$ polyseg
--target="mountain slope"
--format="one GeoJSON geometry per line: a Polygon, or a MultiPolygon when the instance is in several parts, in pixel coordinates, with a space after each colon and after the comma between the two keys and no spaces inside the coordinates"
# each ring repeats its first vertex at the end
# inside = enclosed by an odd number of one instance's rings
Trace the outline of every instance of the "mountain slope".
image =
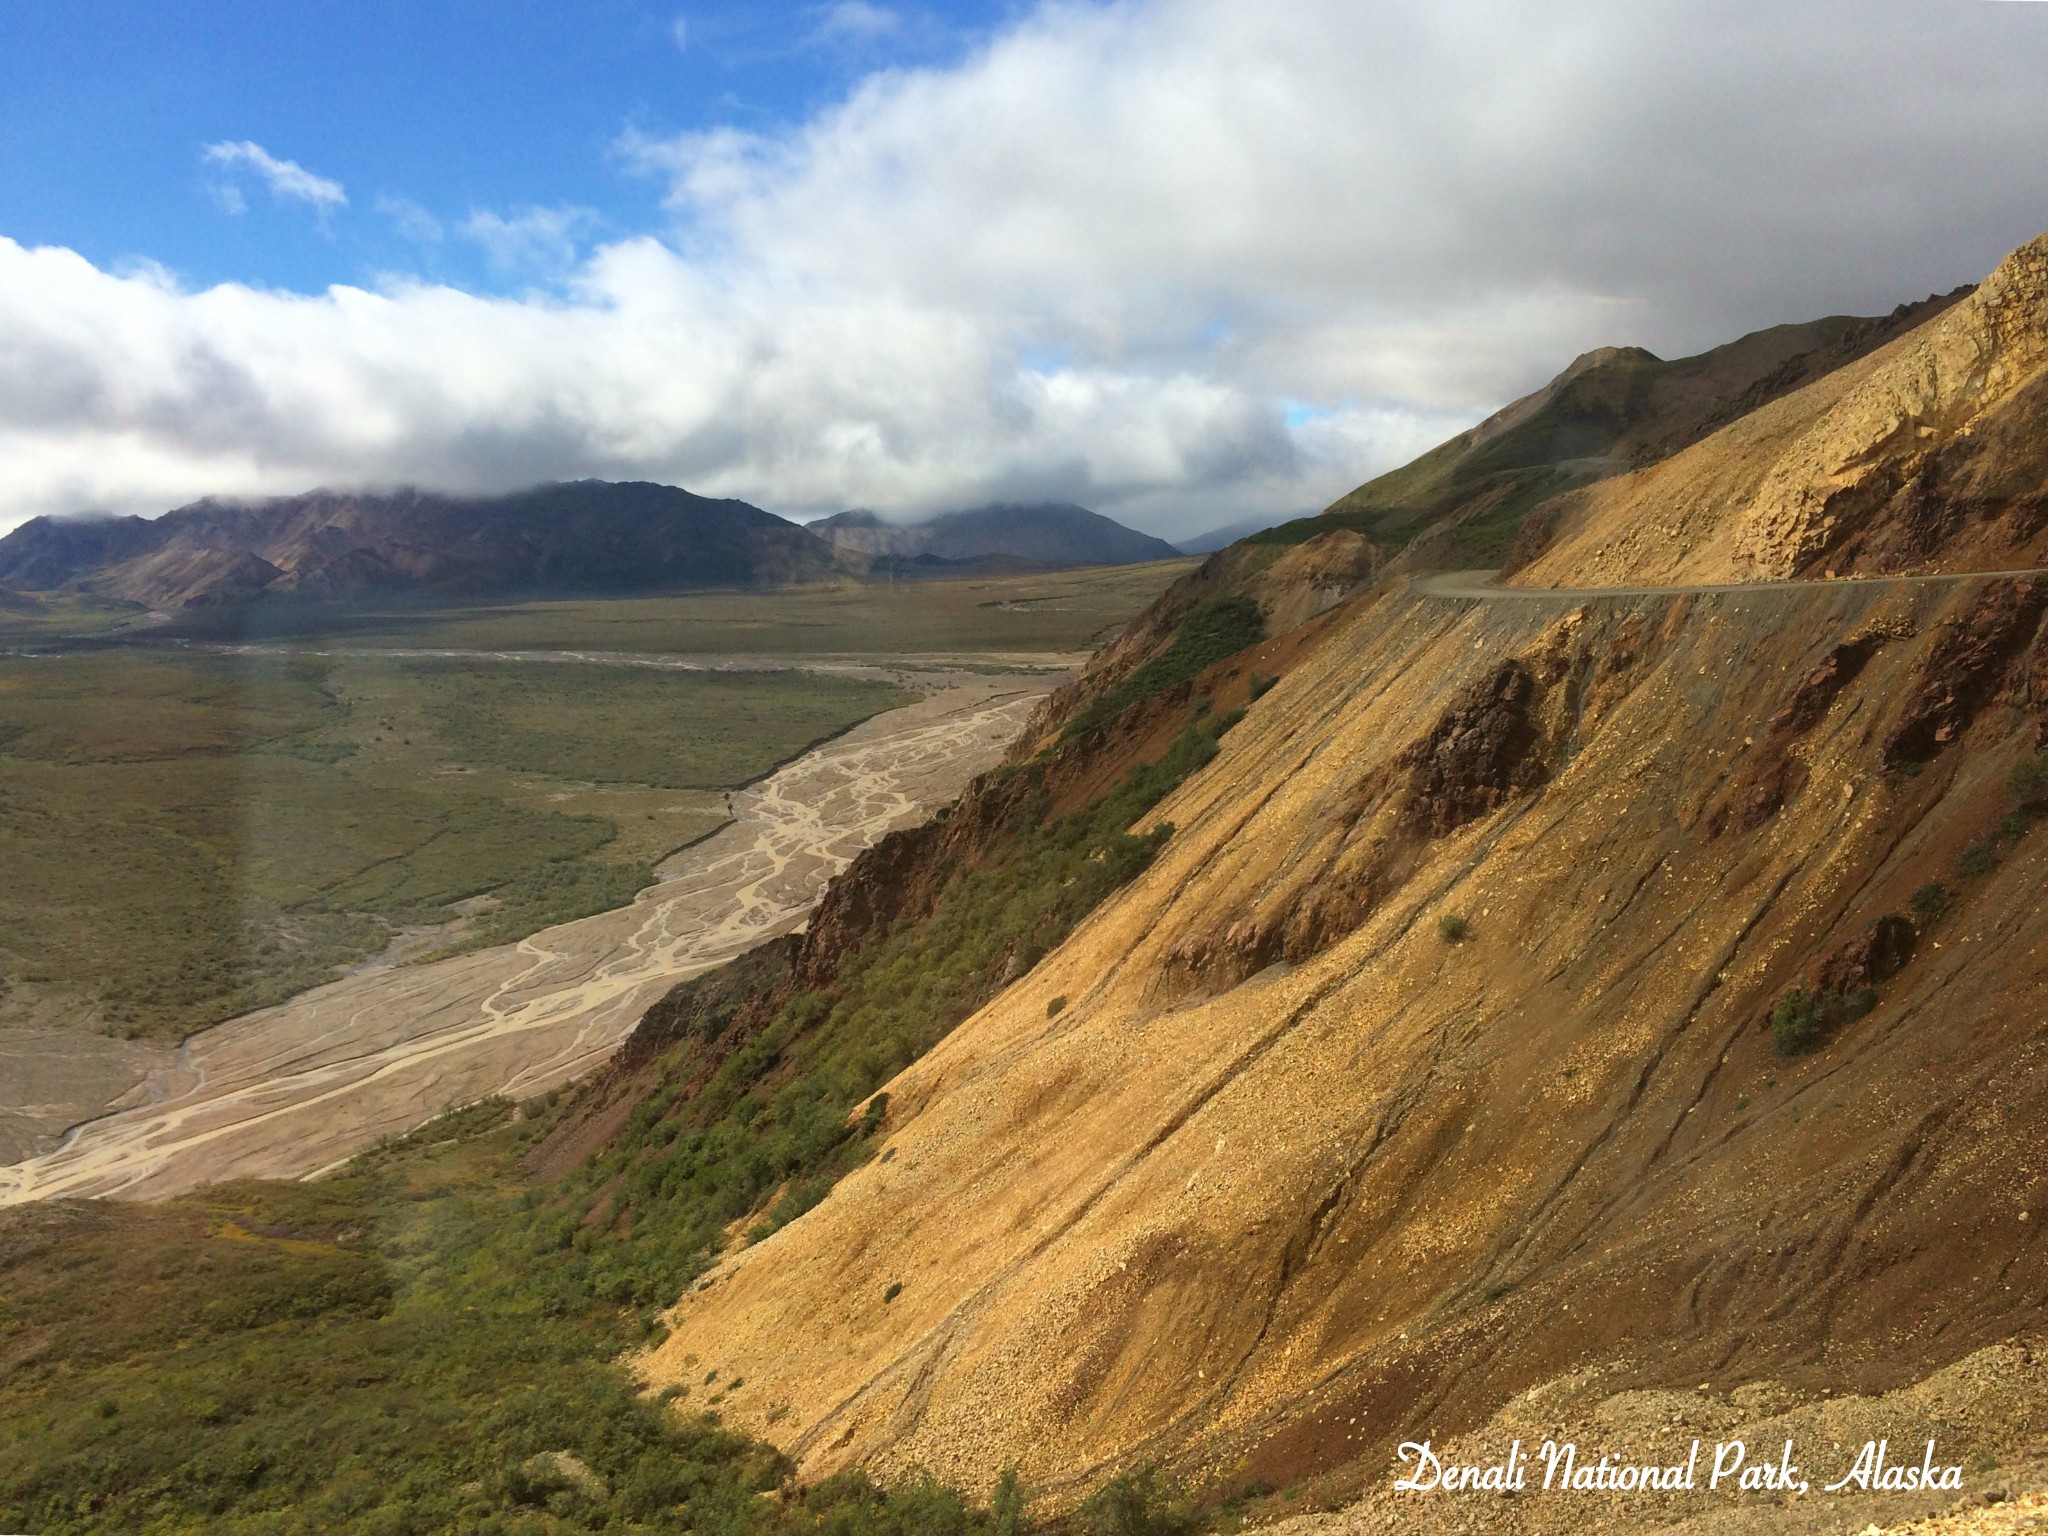
{"type": "Polygon", "coordinates": [[[661,484],[580,481],[489,497],[454,497],[409,489],[383,494],[325,491],[255,502],[204,500],[155,519],[31,520],[0,541],[0,581],[37,591],[69,587],[165,609],[245,601],[258,595],[339,598],[370,592],[481,595],[538,591],[586,594],[814,580],[840,573],[844,564],[828,545],[795,525],[739,501],[707,499],[661,484]]]}
{"type": "Polygon", "coordinates": [[[1164,541],[1136,531],[1082,507],[1061,503],[999,504],[941,514],[917,523],[887,523],[872,512],[854,510],[809,524],[810,531],[843,548],[874,556],[959,562],[1004,555],[1045,565],[1129,564],[1176,557],[1180,552],[1164,541]]]}
{"type": "Polygon", "coordinates": [[[1731,429],[1657,465],[1553,503],[1532,519],[1515,552],[1517,583],[1719,581],[1955,569],[2031,568],[2048,559],[2048,342],[2034,322],[2048,300],[2048,238],[2019,249],[1970,296],[1921,329],[1747,417],[1731,429]]]}
{"type": "MultiPolygon", "coordinates": [[[[642,1367],[655,1386],[716,1369],[728,1419],[776,1442],[814,1476],[854,1462],[899,1477],[919,1467],[981,1487],[1007,1462],[1054,1490],[1163,1460],[1223,1492],[1250,1484],[1350,1487],[1380,1476],[1393,1440],[1475,1427],[1523,1387],[1598,1367],[1611,1388],[1786,1378],[1835,1390],[1892,1388],[2048,1318],[2048,1065],[2038,1021],[2048,1000],[2048,790],[2048,578],[1962,577],[1678,594],[1517,590],[1478,597],[1385,583],[1206,675],[1286,649],[1289,664],[1203,768],[1134,829],[1174,828],[1152,864],[1000,995],[887,1085],[886,1145],[813,1210],[725,1260],[669,1314],[673,1334],[642,1367]]],[[[1986,395],[2024,393],[2021,360],[2048,338],[2048,298],[2006,278],[1987,285],[1986,395]]],[[[1908,377],[1915,347],[1939,364],[1974,334],[1959,310],[1831,388],[1835,406],[1908,377]]],[[[1594,522],[1541,558],[1557,587],[1597,585],[1622,522],[1594,522]]],[[[1924,562],[1968,568],[1976,545],[1961,524],[1924,562]]],[[[1735,455],[1745,422],[1692,450],[1735,455]]],[[[1150,651],[1171,651],[1179,621],[1158,620],[1150,651]]]]}
{"type": "Polygon", "coordinates": [[[1363,532],[1393,553],[1412,542],[1411,562],[1422,567],[1498,565],[1528,511],[1549,498],[1668,457],[1725,425],[1909,332],[1963,298],[1966,288],[1898,308],[1883,318],[1837,316],[1757,331],[1696,356],[1666,361],[1638,347],[1604,347],[1582,355],[1548,384],[1408,464],[1364,484],[1333,503],[1319,518],[1300,520],[1262,536],[1268,542],[1293,542],[1337,524],[1363,532]]]}

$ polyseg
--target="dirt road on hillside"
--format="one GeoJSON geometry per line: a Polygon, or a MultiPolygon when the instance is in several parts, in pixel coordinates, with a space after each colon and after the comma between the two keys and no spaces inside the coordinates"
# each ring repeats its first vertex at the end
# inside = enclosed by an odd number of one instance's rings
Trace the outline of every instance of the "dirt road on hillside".
{"type": "Polygon", "coordinates": [[[530,1095],[571,1079],[604,1059],[665,989],[801,923],[831,877],[886,831],[915,821],[997,760],[1057,676],[955,675],[926,700],[876,717],[731,798],[735,822],[663,863],[662,878],[630,906],[544,931],[519,943],[412,967],[368,970],[197,1035],[104,1116],[77,1128],[54,1152],[0,1169],[0,1204],[60,1196],[163,1198],[207,1182],[242,1176],[293,1177],[317,1172],[448,1107],[491,1094],[530,1095]]]}
{"type": "Polygon", "coordinates": [[[1698,585],[1660,585],[1592,588],[1518,587],[1494,584],[1499,573],[1489,569],[1435,572],[1413,578],[1415,591],[1430,597],[1481,600],[1504,599],[1577,601],[1620,598],[1770,592],[1897,585],[1911,586],[2009,578],[2048,576],[2042,567],[2004,570],[1849,577],[1828,580],[1798,579],[1698,585]]]}

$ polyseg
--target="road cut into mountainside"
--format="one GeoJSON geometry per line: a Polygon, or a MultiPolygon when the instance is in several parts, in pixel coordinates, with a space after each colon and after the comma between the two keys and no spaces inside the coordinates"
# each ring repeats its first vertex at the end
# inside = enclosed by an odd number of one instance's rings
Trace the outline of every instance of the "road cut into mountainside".
{"type": "Polygon", "coordinates": [[[629,906],[546,930],[517,943],[420,965],[367,970],[195,1035],[164,1066],[49,1153],[0,1169],[0,1205],[69,1195],[160,1199],[222,1178],[310,1176],[449,1107],[490,1095],[530,1096],[572,1079],[605,1059],[665,989],[800,924],[832,876],[887,831],[916,821],[997,760],[1058,675],[949,674],[926,700],[873,718],[732,797],[733,823],[663,863],[660,880],[629,906]]]}

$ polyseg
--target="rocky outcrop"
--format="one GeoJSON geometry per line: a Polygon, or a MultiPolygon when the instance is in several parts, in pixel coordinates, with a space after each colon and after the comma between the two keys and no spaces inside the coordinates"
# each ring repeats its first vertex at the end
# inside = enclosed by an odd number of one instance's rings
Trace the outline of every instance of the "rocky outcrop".
{"type": "Polygon", "coordinates": [[[1886,913],[1827,959],[1815,973],[1811,981],[1815,991],[1848,994],[1863,988],[1880,986],[1902,973],[1914,957],[1918,934],[1912,920],[1899,913],[1886,913]]]}
{"type": "Polygon", "coordinates": [[[2048,236],[2016,250],[1967,300],[1892,351],[1887,360],[1803,433],[1773,465],[1741,519],[1734,544],[1737,564],[1759,576],[1783,578],[1801,571],[1858,531],[1918,478],[1939,446],[1972,433],[2048,365],[2048,236]]]}
{"type": "Polygon", "coordinates": [[[1384,555],[1374,543],[1352,530],[1336,529],[1289,548],[1248,582],[1249,594],[1259,602],[1270,634],[1283,634],[1366,590],[1381,570],[1384,555]]]}
{"type": "Polygon", "coordinates": [[[1852,684],[1885,641],[1899,636],[1882,628],[1842,641],[1803,679],[1790,700],[1771,719],[1760,744],[1746,737],[1744,753],[1727,787],[1716,797],[1702,821],[1708,837],[1718,836],[1729,826],[1749,832],[1777,813],[1805,784],[1807,766],[1794,752],[1795,745],[1821,722],[1843,689],[1852,684]]]}
{"type": "Polygon", "coordinates": [[[1905,708],[1884,741],[1883,756],[1887,767],[1924,763],[1957,738],[2004,683],[2010,662],[2033,639],[2048,598],[2048,579],[2024,579],[1989,583],[1978,606],[1944,623],[1932,641],[1905,708]]]}
{"type": "Polygon", "coordinates": [[[1541,732],[1533,713],[1539,686],[1518,658],[1502,662],[1489,675],[1466,686],[1422,739],[1402,754],[1397,763],[1411,772],[1410,787],[1399,814],[1400,825],[1428,837],[1441,837],[1497,809],[1515,795],[1537,788],[1550,777],[1540,752],[1541,732]]]}

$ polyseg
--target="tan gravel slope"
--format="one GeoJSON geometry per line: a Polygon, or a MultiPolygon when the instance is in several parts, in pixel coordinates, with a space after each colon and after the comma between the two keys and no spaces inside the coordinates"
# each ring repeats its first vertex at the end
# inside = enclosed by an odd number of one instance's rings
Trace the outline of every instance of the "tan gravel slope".
{"type": "Polygon", "coordinates": [[[1583,1371],[1520,1394],[1480,1429],[1430,1448],[1443,1467],[1485,1467],[1516,1458],[1523,1486],[1514,1492],[1435,1486],[1439,1478],[1409,1476],[1419,1457],[1387,1470],[1377,1487],[1345,1510],[1272,1523],[1266,1536],[1448,1536],[1462,1531],[1514,1536],[1976,1536],[2044,1528],[2048,1500],[2048,1351],[2035,1344],[1989,1347],[1910,1386],[1884,1395],[1825,1394],[1764,1380],[1724,1393],[1701,1387],[1613,1391],[1613,1369],[1583,1371]],[[1661,1490],[1567,1489],[1563,1451],[1546,1461],[1544,1447],[1570,1447],[1574,1472],[1608,1458],[1614,1467],[1690,1467],[1692,1487],[1661,1490]],[[1851,1477],[1868,1446],[1885,1453],[1872,1482],[1884,1483],[1884,1467],[1954,1469],[1960,1490],[1867,1489],[1851,1477]],[[1742,1471],[1790,1463],[1798,1477],[1790,1488],[1742,1487],[1742,1471]],[[1397,1489],[1399,1477],[1427,1486],[1397,1489]]]}
{"type": "Polygon", "coordinates": [[[672,1338],[645,1363],[651,1383],[730,1382],[719,1407],[820,1473],[852,1460],[986,1485],[1006,1463],[1053,1491],[1155,1458],[1228,1486],[1368,1486],[1396,1438],[1468,1430],[1528,1386],[1607,1362],[1631,1385],[1783,1379],[1798,1387],[1887,1388],[2039,1323],[2048,1294],[2048,1103],[2047,832],[1997,842],[2007,771],[2043,728],[2046,584],[1978,580],[1947,584],[1848,584],[1665,597],[1490,602],[1407,591],[1359,607],[1225,738],[1221,757],[1154,814],[1178,828],[1160,861],[1010,990],[892,1084],[889,1147],[814,1212],[729,1260],[674,1311],[672,1338]],[[1789,1061],[1774,1051],[1768,1015],[1790,987],[1850,992],[1870,984],[1876,1005],[1789,1061]],[[1910,898],[1936,878],[1953,894],[1921,910],[1910,898]],[[1983,843],[1988,865],[1965,877],[1957,854],[1983,843]]]}

